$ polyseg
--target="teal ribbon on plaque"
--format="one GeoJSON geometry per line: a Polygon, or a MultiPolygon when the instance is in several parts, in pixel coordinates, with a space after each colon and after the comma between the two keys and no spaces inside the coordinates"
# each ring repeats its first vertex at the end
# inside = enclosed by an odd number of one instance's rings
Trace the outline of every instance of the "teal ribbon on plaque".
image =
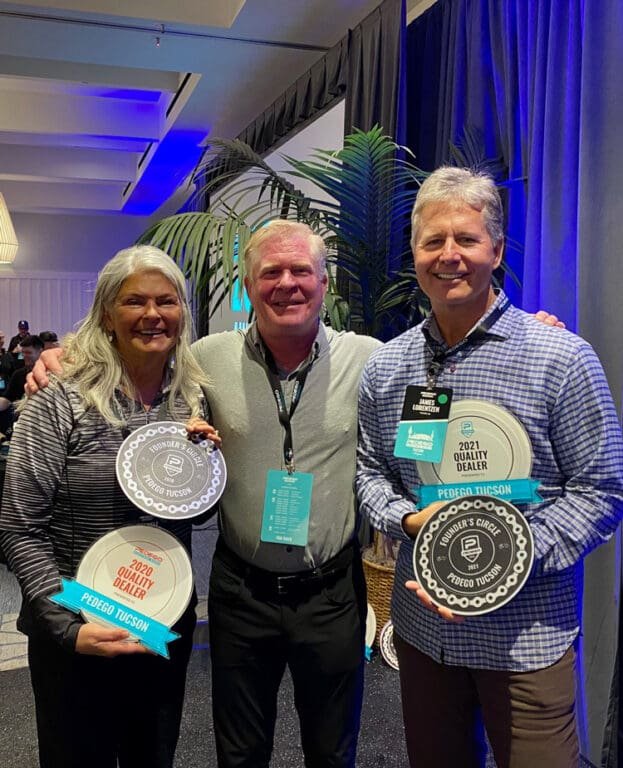
{"type": "Polygon", "coordinates": [[[77,613],[83,610],[101,619],[106,623],[119,628],[127,630],[134,636],[138,638],[143,645],[159,655],[169,659],[167,643],[179,638],[179,634],[170,630],[166,625],[138,612],[133,610],[109,597],[85,586],[74,580],[61,578],[62,587],[61,591],[49,597],[51,601],[77,613]]]}
{"type": "Polygon", "coordinates": [[[467,495],[484,495],[493,496],[510,502],[531,503],[542,501],[542,497],[537,492],[540,482],[529,478],[491,481],[478,481],[467,483],[462,483],[423,485],[418,489],[414,488],[413,493],[419,497],[417,508],[423,508],[432,502],[442,501],[447,502],[467,495]]]}

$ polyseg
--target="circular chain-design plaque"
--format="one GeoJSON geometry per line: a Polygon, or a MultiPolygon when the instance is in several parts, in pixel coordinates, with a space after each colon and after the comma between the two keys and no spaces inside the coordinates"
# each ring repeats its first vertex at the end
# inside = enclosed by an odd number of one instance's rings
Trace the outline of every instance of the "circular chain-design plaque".
{"type": "Polygon", "coordinates": [[[395,670],[399,670],[399,664],[393,638],[394,632],[393,622],[390,619],[383,627],[380,634],[379,645],[381,654],[386,663],[395,670]]]}
{"type": "Polygon", "coordinates": [[[146,425],[132,432],[122,444],[118,452],[116,464],[117,477],[121,487],[130,501],[142,510],[154,516],[169,519],[183,519],[200,515],[216,503],[224,490],[226,479],[226,466],[221,452],[208,440],[195,443],[189,440],[183,423],[163,421],[146,425]]]}
{"type": "Polygon", "coordinates": [[[413,562],[416,578],[433,601],[459,615],[481,615],[496,610],[513,598],[523,586],[530,572],[533,559],[533,539],[528,523],[518,509],[511,504],[491,496],[466,496],[443,506],[424,524],[417,537],[413,552],[413,562]]]}

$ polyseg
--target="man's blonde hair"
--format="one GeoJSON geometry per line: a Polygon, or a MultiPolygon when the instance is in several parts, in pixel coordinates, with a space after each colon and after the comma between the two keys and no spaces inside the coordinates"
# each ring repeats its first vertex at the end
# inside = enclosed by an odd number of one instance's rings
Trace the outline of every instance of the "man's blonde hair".
{"type": "Polygon", "coordinates": [[[244,254],[245,273],[251,282],[254,278],[254,268],[261,255],[262,250],[268,242],[272,242],[280,240],[287,240],[300,235],[308,240],[310,254],[315,261],[319,275],[324,276],[326,272],[327,249],[324,240],[312,230],[310,226],[305,223],[282,219],[273,219],[255,231],[245,247],[244,254]]]}

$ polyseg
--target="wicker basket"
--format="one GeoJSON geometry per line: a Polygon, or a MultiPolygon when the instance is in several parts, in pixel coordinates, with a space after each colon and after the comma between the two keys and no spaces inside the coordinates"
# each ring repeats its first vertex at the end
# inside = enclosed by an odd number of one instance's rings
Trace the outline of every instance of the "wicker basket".
{"type": "Polygon", "coordinates": [[[390,618],[390,607],[394,578],[395,567],[378,564],[365,559],[365,552],[362,562],[367,586],[368,600],[376,614],[376,632],[375,643],[378,644],[380,633],[386,623],[390,618]]]}

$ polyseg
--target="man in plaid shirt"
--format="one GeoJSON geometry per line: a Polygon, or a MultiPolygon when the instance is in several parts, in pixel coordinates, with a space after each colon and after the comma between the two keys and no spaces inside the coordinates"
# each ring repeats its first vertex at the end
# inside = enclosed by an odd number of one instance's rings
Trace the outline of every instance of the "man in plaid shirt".
{"type": "Polygon", "coordinates": [[[588,343],[561,328],[551,328],[511,305],[502,291],[496,293],[491,286],[492,273],[501,263],[504,242],[501,200],[491,178],[465,169],[440,168],[429,177],[419,191],[412,218],[412,244],[418,281],[433,306],[431,317],[373,353],[364,370],[359,399],[360,437],[356,485],[361,505],[375,527],[401,541],[391,610],[400,671],[406,738],[411,765],[418,768],[476,768],[481,758],[477,725],[480,712],[499,768],[571,768],[579,763],[575,716],[574,642],[579,632],[578,587],[583,556],[611,536],[623,514],[623,446],[619,424],[601,365],[588,343]],[[415,461],[394,457],[394,447],[407,385],[451,388],[454,402],[471,397],[503,406],[523,424],[530,438],[533,454],[532,476],[540,481],[542,501],[521,505],[534,537],[535,562],[525,586],[515,598],[491,614],[463,619],[435,603],[413,579],[412,554],[415,535],[440,504],[416,509],[421,482],[415,461]]]}

